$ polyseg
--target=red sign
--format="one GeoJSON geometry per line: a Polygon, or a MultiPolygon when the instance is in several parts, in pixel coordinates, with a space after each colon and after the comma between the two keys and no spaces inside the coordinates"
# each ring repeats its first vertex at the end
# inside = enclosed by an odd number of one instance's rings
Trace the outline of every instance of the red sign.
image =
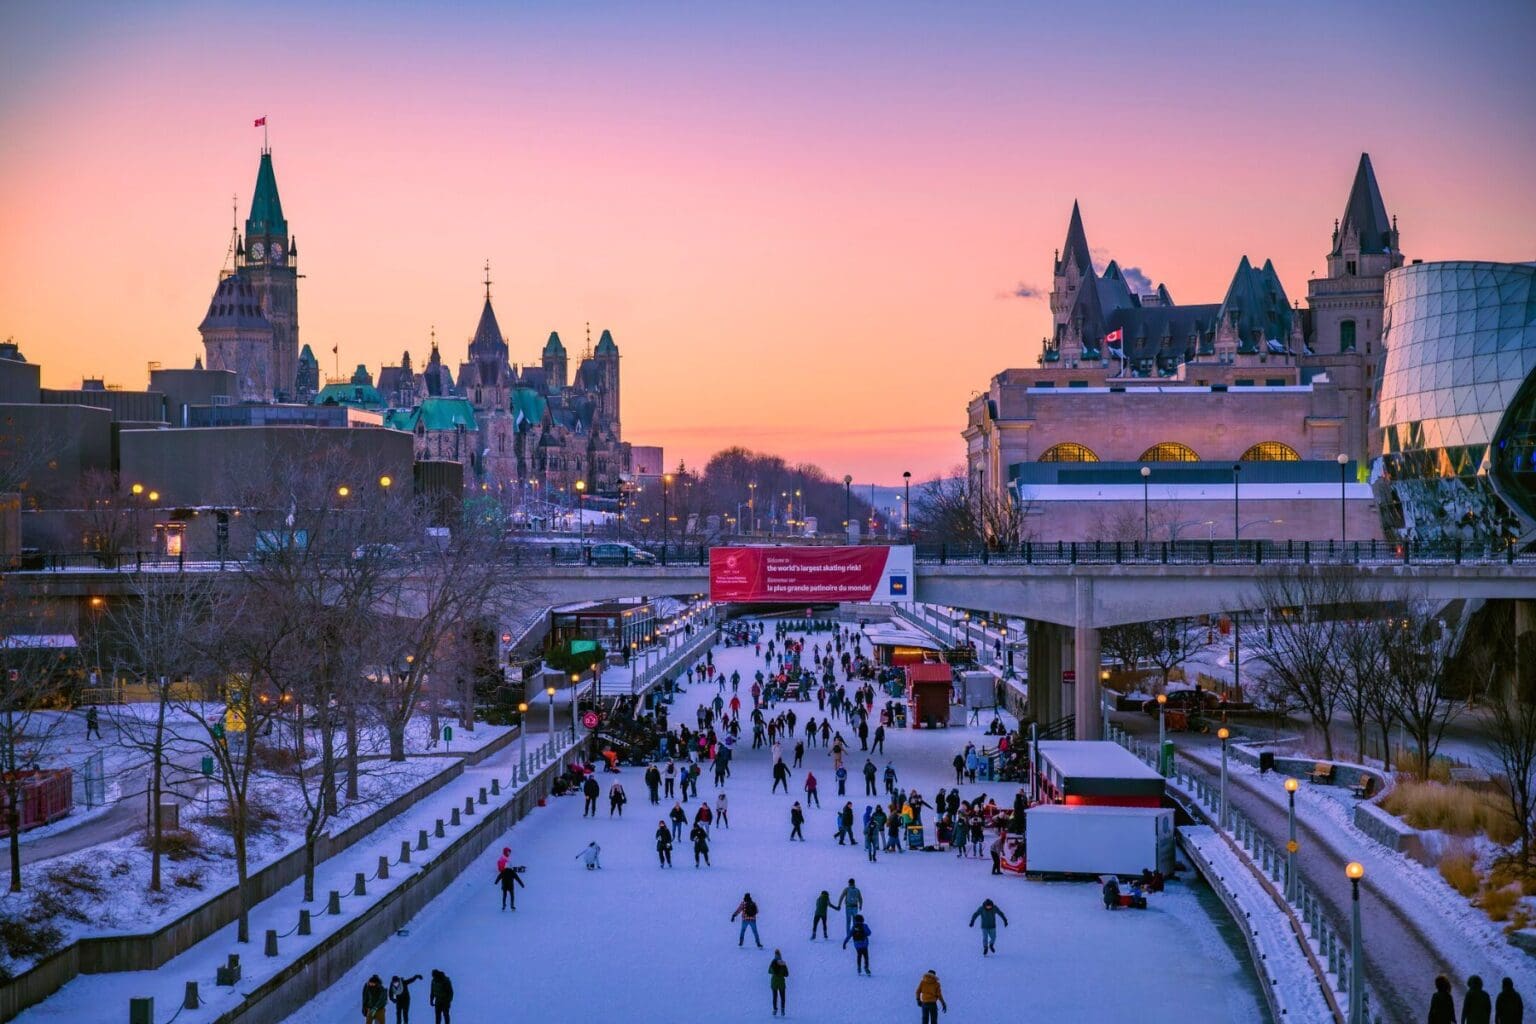
{"type": "Polygon", "coordinates": [[[875,546],[796,547],[784,546],[713,547],[710,553],[710,599],[715,602],[780,602],[794,604],[836,601],[869,601],[873,599],[910,599],[910,548],[875,546]]]}
{"type": "Polygon", "coordinates": [[[600,720],[598,714],[593,711],[588,711],[583,714],[582,719],[583,727],[589,730],[594,730],[598,725],[600,720]]]}

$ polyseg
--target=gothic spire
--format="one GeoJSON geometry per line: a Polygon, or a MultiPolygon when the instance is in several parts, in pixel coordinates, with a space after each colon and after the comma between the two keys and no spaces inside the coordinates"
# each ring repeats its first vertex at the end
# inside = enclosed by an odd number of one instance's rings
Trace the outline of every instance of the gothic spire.
{"type": "Polygon", "coordinates": [[[1078,202],[1074,201],[1066,239],[1061,252],[1061,261],[1063,266],[1068,259],[1075,259],[1081,274],[1086,277],[1092,273],[1091,257],[1081,216],[1078,202]]]}
{"type": "Polygon", "coordinates": [[[1378,253],[1390,251],[1393,247],[1391,222],[1388,218],[1368,153],[1362,153],[1343,216],[1336,236],[1333,256],[1341,255],[1342,241],[1354,231],[1358,236],[1361,253],[1378,253]]]}
{"type": "Polygon", "coordinates": [[[245,234],[247,239],[259,236],[277,237],[287,240],[288,228],[283,214],[270,152],[264,151],[261,156],[249,216],[246,223],[245,234]]]}

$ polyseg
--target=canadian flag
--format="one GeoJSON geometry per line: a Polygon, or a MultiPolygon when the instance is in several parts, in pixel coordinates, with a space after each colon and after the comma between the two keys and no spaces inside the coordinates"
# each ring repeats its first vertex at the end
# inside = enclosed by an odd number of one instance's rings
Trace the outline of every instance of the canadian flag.
{"type": "Polygon", "coordinates": [[[262,127],[266,125],[267,119],[265,115],[254,120],[253,127],[262,127]]]}
{"type": "Polygon", "coordinates": [[[1104,343],[1113,343],[1123,341],[1123,328],[1118,328],[1104,336],[1104,343]]]}

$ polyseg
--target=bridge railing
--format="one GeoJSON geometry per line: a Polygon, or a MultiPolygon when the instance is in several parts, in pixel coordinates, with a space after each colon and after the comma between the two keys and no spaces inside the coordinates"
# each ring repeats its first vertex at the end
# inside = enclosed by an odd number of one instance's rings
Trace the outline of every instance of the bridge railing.
{"type": "MultiPolygon", "coordinates": [[[[925,542],[914,547],[918,564],[1089,565],[1217,565],[1240,566],[1287,565],[1536,565],[1536,547],[1521,550],[1514,542],[1464,542],[1293,540],[1207,540],[1173,541],[1028,541],[1008,546],[925,542]]],[[[565,543],[512,542],[494,556],[510,566],[589,566],[609,568],[684,566],[700,568],[709,564],[710,544],[697,542],[637,545],[597,550],[608,541],[584,544],[574,541],[565,543]]],[[[131,552],[108,557],[96,552],[27,552],[13,557],[0,571],[41,572],[147,572],[232,570],[248,563],[249,557],[203,551],[169,555],[152,552],[131,552]]]]}

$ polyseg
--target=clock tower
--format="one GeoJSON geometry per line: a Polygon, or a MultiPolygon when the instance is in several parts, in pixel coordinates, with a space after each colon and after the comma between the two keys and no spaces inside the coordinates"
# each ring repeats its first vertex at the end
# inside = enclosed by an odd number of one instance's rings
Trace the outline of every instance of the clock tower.
{"type": "Polygon", "coordinates": [[[237,272],[258,298],[262,314],[272,327],[273,339],[269,367],[269,387],[273,401],[291,401],[295,399],[300,344],[297,314],[297,286],[296,253],[281,206],[270,150],[264,148],[261,154],[257,178],[245,227],[244,260],[237,272]]]}

